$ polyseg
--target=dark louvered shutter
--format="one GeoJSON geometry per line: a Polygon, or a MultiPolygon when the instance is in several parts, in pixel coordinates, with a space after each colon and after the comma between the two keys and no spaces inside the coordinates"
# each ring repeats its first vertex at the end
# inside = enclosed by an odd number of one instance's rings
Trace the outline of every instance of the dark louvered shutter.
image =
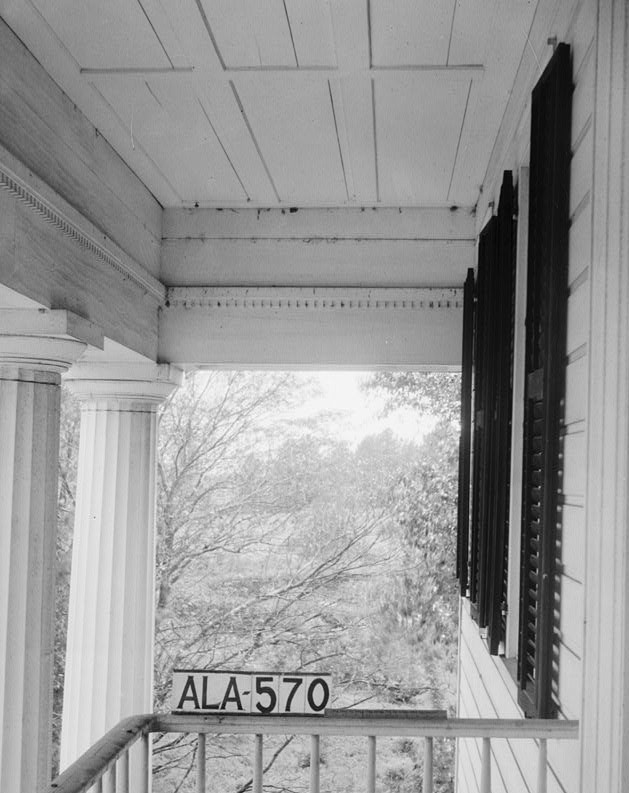
{"type": "Polygon", "coordinates": [[[474,316],[474,272],[469,268],[466,279],[464,289],[461,394],[461,431],[459,451],[458,514],[457,553],[457,575],[459,579],[461,596],[466,596],[468,583],[469,531],[470,466],[471,419],[472,401],[472,379],[474,316]]]}
{"type": "Polygon", "coordinates": [[[533,92],[531,130],[526,339],[526,390],[524,435],[520,637],[518,668],[521,704],[528,716],[552,717],[555,710],[552,699],[556,534],[559,517],[558,491],[560,482],[561,456],[560,442],[562,401],[564,396],[568,254],[571,105],[572,84],[569,46],[563,44],[558,47],[533,92]]]}
{"type": "Polygon", "coordinates": [[[487,621],[489,649],[492,654],[497,654],[505,633],[510,475],[514,315],[515,251],[514,243],[515,229],[512,173],[505,171],[501,189],[498,213],[496,266],[497,296],[495,325],[497,346],[495,354],[495,376],[492,386],[491,421],[491,448],[492,468],[489,525],[491,555],[488,587],[490,608],[487,621]]]}
{"type": "Polygon", "coordinates": [[[477,299],[475,315],[474,350],[474,417],[472,505],[470,562],[470,597],[473,618],[477,620],[482,628],[486,626],[488,549],[487,544],[487,505],[489,488],[490,462],[488,450],[489,438],[487,407],[493,362],[492,342],[495,338],[491,313],[492,297],[492,281],[491,274],[494,268],[497,219],[493,216],[480,233],[479,242],[477,287],[477,299]]]}
{"type": "Polygon", "coordinates": [[[510,472],[513,350],[514,285],[515,279],[515,228],[512,173],[504,173],[497,216],[491,219],[480,235],[474,358],[474,407],[475,417],[470,582],[470,597],[473,606],[472,613],[482,629],[486,629],[490,653],[497,654],[504,637],[508,540],[509,485],[510,472]]]}

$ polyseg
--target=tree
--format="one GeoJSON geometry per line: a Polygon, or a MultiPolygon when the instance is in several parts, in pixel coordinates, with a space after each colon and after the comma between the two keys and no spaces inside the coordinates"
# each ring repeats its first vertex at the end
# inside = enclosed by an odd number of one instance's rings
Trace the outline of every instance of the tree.
{"type": "Polygon", "coordinates": [[[421,457],[398,481],[392,492],[396,507],[396,515],[409,565],[407,572],[400,583],[400,590],[392,598],[392,607],[416,630],[425,630],[429,625],[435,641],[455,650],[458,601],[455,576],[458,445],[460,405],[460,375],[451,373],[404,372],[400,373],[378,373],[368,384],[367,388],[378,389],[387,395],[386,411],[408,403],[429,411],[436,419],[436,424],[424,439],[421,457]]]}
{"type": "Polygon", "coordinates": [[[62,712],[69,595],[76,485],[80,414],[79,405],[67,389],[63,388],[61,398],[59,462],[59,478],[57,512],[55,612],[55,635],[53,681],[52,769],[54,777],[58,770],[62,712]]]}
{"type": "MultiPolygon", "coordinates": [[[[253,429],[248,409],[230,407],[227,399],[208,398],[207,384],[192,381],[189,393],[179,392],[168,404],[161,419],[159,541],[159,616],[157,636],[156,707],[166,707],[172,666],[327,671],[334,672],[336,705],[349,706],[364,703],[417,706],[435,699],[430,686],[422,682],[422,672],[409,656],[405,634],[392,627],[380,593],[391,590],[404,556],[392,503],[392,490],[409,466],[417,462],[417,446],[396,439],[390,431],[366,439],[354,449],[331,435],[325,423],[273,423],[273,441],[266,434],[266,410],[276,416],[275,391],[266,390],[254,400],[263,429],[253,429]],[[224,449],[217,440],[225,438],[224,423],[234,430],[224,449]],[[233,412],[248,419],[239,424],[231,418],[233,412]]],[[[167,779],[174,789],[185,789],[195,750],[194,741],[166,736],[157,741],[156,785],[167,779]]],[[[247,784],[248,758],[243,739],[236,736],[212,741],[214,771],[224,757],[230,758],[225,789],[240,790],[247,784]]],[[[269,784],[297,784],[303,750],[292,740],[270,740],[269,784]]],[[[230,389],[240,400],[255,383],[244,384],[239,374],[214,379],[210,389],[230,389]]],[[[349,758],[345,755],[338,768],[348,769],[349,758]]]]}
{"type": "MultiPolygon", "coordinates": [[[[436,705],[454,709],[458,616],[458,590],[455,575],[459,424],[460,414],[460,374],[451,373],[404,372],[398,373],[384,372],[374,376],[366,386],[387,395],[386,410],[390,411],[400,406],[412,405],[437,419],[434,427],[423,440],[421,458],[398,481],[392,492],[405,560],[404,573],[388,593],[386,608],[403,623],[433,690],[437,692],[436,705]]],[[[452,784],[453,746],[446,744],[439,747],[439,753],[435,758],[436,790],[450,790],[452,784]]]]}

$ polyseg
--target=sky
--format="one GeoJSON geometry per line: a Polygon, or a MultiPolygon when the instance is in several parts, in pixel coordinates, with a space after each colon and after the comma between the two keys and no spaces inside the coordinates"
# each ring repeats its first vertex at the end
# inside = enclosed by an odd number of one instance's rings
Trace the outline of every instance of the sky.
{"type": "Polygon", "coordinates": [[[352,371],[340,372],[328,372],[308,372],[301,375],[315,383],[320,394],[301,406],[297,414],[305,418],[316,415],[319,411],[332,411],[338,414],[337,429],[339,436],[351,443],[357,444],[366,436],[379,433],[388,428],[401,438],[419,443],[425,434],[433,425],[433,420],[419,415],[417,411],[409,408],[397,410],[387,416],[383,416],[384,400],[372,392],[366,392],[360,387],[373,373],[352,371]]]}

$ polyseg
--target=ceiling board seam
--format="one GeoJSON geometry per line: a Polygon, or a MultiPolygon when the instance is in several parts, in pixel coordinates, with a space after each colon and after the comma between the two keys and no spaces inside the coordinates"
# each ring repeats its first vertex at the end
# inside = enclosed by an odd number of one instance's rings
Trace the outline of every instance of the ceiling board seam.
{"type": "Polygon", "coordinates": [[[73,54],[65,44],[37,7],[31,0],[27,0],[27,2],[30,7],[32,12],[38,17],[40,21],[55,41],[59,47],[74,64],[80,73],[82,71],[79,63],[73,54]]]}
{"type": "Polygon", "coordinates": [[[202,6],[201,0],[195,0],[196,5],[204,25],[209,36],[223,71],[226,71],[226,64],[208,19],[202,6]]]}
{"type": "Polygon", "coordinates": [[[373,50],[372,27],[371,0],[366,0],[367,4],[367,19],[368,41],[368,46],[369,68],[370,70],[373,66],[373,50]]]}
{"type": "Polygon", "coordinates": [[[328,85],[330,101],[334,124],[338,148],[340,161],[342,169],[347,199],[349,202],[350,198],[346,170],[342,152],[338,126],[331,85],[330,80],[328,80],[328,85]]]}
{"type": "Polygon", "coordinates": [[[163,106],[161,102],[149,84],[145,79],[144,83],[147,89],[152,97],[162,110],[163,110],[163,106]]]}
{"type": "Polygon", "coordinates": [[[194,72],[194,67],[178,67],[173,66],[169,67],[122,67],[100,68],[80,68],[80,74],[87,76],[110,75],[139,75],[148,74],[171,75],[189,74],[194,72]]]}
{"type": "Polygon", "coordinates": [[[372,113],[374,148],[375,171],[376,193],[376,202],[380,204],[380,186],[379,173],[378,152],[377,135],[376,112],[375,81],[372,77],[371,84],[372,113]]]}
{"type": "Polygon", "coordinates": [[[286,4],[286,0],[282,0],[289,32],[293,51],[296,65],[297,69],[300,66],[295,44],[292,27],[289,16],[288,11],[286,4]]]}
{"type": "MultiPolygon", "coordinates": [[[[154,160],[140,143],[133,139],[132,144],[133,150],[138,149],[150,164],[155,171],[181,203],[183,204],[183,199],[177,190],[154,160]]],[[[127,133],[128,129],[122,118],[100,90],[92,81],[88,83],[94,91],[101,99],[111,112],[113,116],[118,122],[122,130],[127,133]]]]}
{"type": "Polygon", "coordinates": [[[457,0],[454,0],[450,28],[447,53],[446,60],[446,66],[449,66],[450,55],[455,19],[457,7],[457,0]]]}
{"type": "Polygon", "coordinates": [[[161,47],[163,52],[171,66],[174,68],[174,65],[167,51],[165,46],[160,37],[144,7],[141,0],[137,0],[139,6],[149,25],[161,47]]]}
{"type": "MultiPolygon", "coordinates": [[[[486,68],[481,64],[437,65],[433,64],[397,64],[373,66],[369,68],[372,76],[376,76],[380,73],[402,72],[429,74],[444,74],[451,78],[469,79],[468,74],[471,72],[482,76],[486,68]]],[[[243,73],[270,73],[274,72],[281,73],[290,72],[328,74],[340,77],[355,75],[359,71],[348,69],[342,69],[325,65],[302,65],[298,67],[293,65],[270,65],[257,65],[229,66],[224,69],[225,75],[243,73]]],[[[163,75],[183,76],[195,73],[195,68],[191,66],[185,67],[140,67],[79,67],[80,75],[93,76],[158,74],[163,75]]]]}
{"type": "Polygon", "coordinates": [[[446,201],[450,201],[450,194],[458,159],[461,141],[462,139],[469,102],[473,80],[470,80],[461,124],[454,158],[450,180],[446,197],[446,201]]]}
{"type": "Polygon", "coordinates": [[[497,127],[498,133],[494,139],[481,184],[481,186],[485,186],[489,177],[490,169],[493,164],[494,156],[500,134],[506,119],[509,108],[513,98],[513,92],[514,88],[518,82],[518,78],[524,65],[528,45],[538,66],[540,75],[542,70],[541,70],[538,57],[530,41],[530,37],[534,28],[538,13],[541,9],[539,3],[535,8],[528,30],[525,33],[525,40],[511,88],[509,99],[504,105],[499,125],[497,127]]]}
{"type": "Polygon", "coordinates": [[[268,178],[278,202],[281,203],[281,199],[274,181],[267,163],[264,157],[245,110],[234,83],[231,79],[229,83],[244,122],[247,128],[268,178]]]}
{"type": "MultiPolygon", "coordinates": [[[[309,209],[334,210],[351,208],[355,210],[364,211],[373,209],[398,211],[403,210],[431,209],[438,208],[451,211],[452,205],[445,202],[438,204],[433,203],[427,204],[416,203],[406,199],[400,199],[393,202],[379,202],[376,208],[374,201],[351,202],[349,207],[345,204],[339,205],[338,201],[327,200],[311,201],[303,204],[293,201],[290,205],[304,210],[309,209]]],[[[263,202],[234,201],[226,204],[224,200],[217,199],[213,200],[208,199],[196,200],[188,199],[181,202],[181,207],[185,209],[226,210],[256,210],[264,211],[274,209],[282,209],[263,202]]],[[[461,204],[457,209],[463,209],[471,214],[475,213],[475,205],[461,204]]],[[[175,206],[167,205],[166,208],[171,209],[179,208],[179,204],[175,206]]]]}
{"type": "Polygon", "coordinates": [[[371,72],[401,72],[405,71],[412,72],[429,72],[454,74],[458,72],[478,72],[482,75],[485,68],[483,64],[459,64],[455,65],[439,64],[432,64],[409,63],[405,64],[381,64],[369,67],[371,72]]]}
{"type": "Polygon", "coordinates": [[[230,157],[210,118],[209,114],[200,99],[197,96],[197,100],[206,119],[211,128],[213,133],[223,152],[228,162],[246,197],[247,201],[252,200],[230,157]]]}

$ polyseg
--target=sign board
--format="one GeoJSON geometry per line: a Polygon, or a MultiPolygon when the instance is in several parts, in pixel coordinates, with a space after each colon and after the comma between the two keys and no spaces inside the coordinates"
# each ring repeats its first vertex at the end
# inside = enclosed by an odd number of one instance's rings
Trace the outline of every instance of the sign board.
{"type": "Polygon", "coordinates": [[[329,674],[284,673],[193,670],[183,670],[175,669],[173,675],[171,706],[174,713],[218,713],[266,715],[273,714],[323,714],[330,698],[329,674]]]}

